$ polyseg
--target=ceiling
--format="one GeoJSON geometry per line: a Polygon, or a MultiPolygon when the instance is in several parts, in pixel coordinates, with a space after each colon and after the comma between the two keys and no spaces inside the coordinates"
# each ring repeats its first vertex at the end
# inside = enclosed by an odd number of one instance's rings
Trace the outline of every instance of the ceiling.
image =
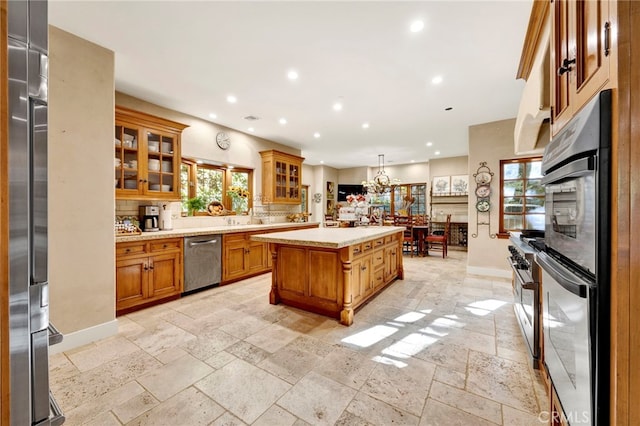
{"type": "Polygon", "coordinates": [[[400,164],[468,154],[468,126],[516,117],[524,82],[515,78],[533,0],[501,1],[287,1],[283,2],[261,1],[51,1],[49,5],[49,23],[114,51],[116,89],[149,102],[299,149],[309,165],[323,164],[337,168],[378,165],[378,154],[385,154],[385,164],[400,164]],[[418,32],[409,31],[414,20],[423,20],[424,28],[418,32]],[[287,78],[290,69],[298,72],[296,81],[287,78]],[[238,102],[231,104],[225,99],[233,94],[238,102]],[[336,102],[343,104],[340,112],[332,108],[336,102]],[[436,76],[443,78],[440,84],[431,83],[436,76]],[[247,115],[260,118],[253,121],[246,120],[247,115]]]}

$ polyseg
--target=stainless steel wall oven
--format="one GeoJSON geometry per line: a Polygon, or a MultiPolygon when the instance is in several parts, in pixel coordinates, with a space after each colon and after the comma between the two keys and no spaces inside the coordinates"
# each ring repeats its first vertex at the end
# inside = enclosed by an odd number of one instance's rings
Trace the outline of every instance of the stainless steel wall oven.
{"type": "Polygon", "coordinates": [[[546,148],[542,163],[545,191],[545,234],[546,250],[536,254],[536,261],[542,269],[543,301],[544,362],[565,415],[570,424],[608,425],[608,395],[610,292],[610,186],[611,91],[603,91],[584,107],[551,142],[546,148]]]}

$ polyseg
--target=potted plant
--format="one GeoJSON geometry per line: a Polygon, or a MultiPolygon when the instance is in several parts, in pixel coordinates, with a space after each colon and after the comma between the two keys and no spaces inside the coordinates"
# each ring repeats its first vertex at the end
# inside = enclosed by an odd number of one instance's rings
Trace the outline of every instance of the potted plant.
{"type": "Polygon", "coordinates": [[[206,200],[202,197],[193,197],[187,201],[187,205],[188,211],[189,216],[193,216],[196,211],[202,211],[206,209],[207,205],[207,204],[206,200]]]}

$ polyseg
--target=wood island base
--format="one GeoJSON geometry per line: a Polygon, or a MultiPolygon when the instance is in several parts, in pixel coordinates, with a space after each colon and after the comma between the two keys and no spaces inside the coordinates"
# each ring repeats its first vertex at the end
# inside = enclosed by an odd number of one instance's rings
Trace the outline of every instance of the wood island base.
{"type": "MultiPolygon", "coordinates": [[[[348,326],[353,323],[355,309],[385,288],[397,278],[403,279],[402,240],[402,228],[380,227],[383,235],[338,248],[323,247],[318,244],[303,245],[299,240],[291,244],[281,240],[269,244],[272,260],[272,285],[268,301],[272,304],[281,303],[338,319],[340,323],[348,326]]],[[[332,232],[341,232],[339,228],[332,232]]]]}

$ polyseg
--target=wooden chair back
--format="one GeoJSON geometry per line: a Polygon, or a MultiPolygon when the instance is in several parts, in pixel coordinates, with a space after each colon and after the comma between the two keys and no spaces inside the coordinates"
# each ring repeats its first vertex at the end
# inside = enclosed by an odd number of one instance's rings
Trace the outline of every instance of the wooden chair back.
{"type": "Polygon", "coordinates": [[[441,249],[443,254],[443,258],[447,257],[448,251],[448,242],[451,219],[451,214],[448,214],[445,223],[444,227],[444,231],[432,231],[425,239],[427,255],[429,249],[433,249],[435,244],[438,249],[441,249]]]}

